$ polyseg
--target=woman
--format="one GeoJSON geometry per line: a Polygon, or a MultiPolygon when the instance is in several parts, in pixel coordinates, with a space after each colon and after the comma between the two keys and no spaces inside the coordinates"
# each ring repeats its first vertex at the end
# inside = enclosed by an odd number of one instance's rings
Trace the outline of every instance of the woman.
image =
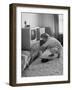
{"type": "Polygon", "coordinates": [[[46,33],[45,33],[41,35],[41,37],[44,42],[44,43],[40,48],[40,50],[42,53],[46,51],[44,50],[48,50],[46,49],[50,50],[51,54],[50,56],[52,57],[49,59],[53,59],[53,57],[52,56],[56,54],[57,54],[57,58],[61,58],[60,57],[62,53],[62,46],[60,42],[55,38],[50,36],[46,33]]]}

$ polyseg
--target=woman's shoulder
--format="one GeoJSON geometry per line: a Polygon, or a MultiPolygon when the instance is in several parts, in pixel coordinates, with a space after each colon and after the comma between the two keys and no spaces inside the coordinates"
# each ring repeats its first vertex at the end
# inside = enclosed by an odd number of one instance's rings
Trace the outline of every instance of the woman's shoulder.
{"type": "Polygon", "coordinates": [[[53,40],[59,42],[55,37],[49,37],[50,40],[53,40]]]}
{"type": "Polygon", "coordinates": [[[49,37],[48,40],[56,41],[58,40],[54,37],[49,37]]]}
{"type": "Polygon", "coordinates": [[[55,43],[60,45],[62,44],[58,41],[60,40],[58,40],[54,37],[50,37],[49,40],[50,41],[53,43],[55,43]]]}

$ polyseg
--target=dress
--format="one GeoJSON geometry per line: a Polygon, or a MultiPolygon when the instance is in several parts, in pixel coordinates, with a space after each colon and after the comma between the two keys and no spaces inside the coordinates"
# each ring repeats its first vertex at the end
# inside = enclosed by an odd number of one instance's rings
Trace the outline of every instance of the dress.
{"type": "Polygon", "coordinates": [[[51,49],[50,50],[53,54],[56,53],[60,54],[62,50],[62,45],[61,44],[56,38],[52,37],[48,37],[47,41],[41,46],[41,50],[44,51],[47,49],[51,49]]]}

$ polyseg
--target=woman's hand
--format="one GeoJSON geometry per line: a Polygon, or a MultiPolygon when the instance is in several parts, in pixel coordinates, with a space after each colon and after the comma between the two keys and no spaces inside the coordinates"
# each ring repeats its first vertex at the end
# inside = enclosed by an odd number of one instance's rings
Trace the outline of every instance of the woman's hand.
{"type": "Polygon", "coordinates": [[[41,46],[40,49],[40,51],[44,52],[45,51],[45,47],[41,46]]]}

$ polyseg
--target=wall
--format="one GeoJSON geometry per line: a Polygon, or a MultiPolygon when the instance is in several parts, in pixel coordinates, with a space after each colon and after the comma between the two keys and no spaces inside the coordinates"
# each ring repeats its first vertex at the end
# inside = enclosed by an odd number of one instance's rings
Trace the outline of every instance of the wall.
{"type": "Polygon", "coordinates": [[[40,18],[40,26],[43,27],[50,27],[53,32],[54,32],[54,15],[50,14],[43,14],[39,16],[40,18]]]}
{"type": "MultiPolygon", "coordinates": [[[[33,86],[29,86],[23,87],[25,86],[19,87],[13,87],[9,86],[8,82],[9,84],[9,4],[12,3],[27,3],[31,4],[29,3],[33,4],[31,3],[38,4],[44,4],[51,5],[55,5],[59,6],[57,5],[64,6],[70,6],[71,8],[71,23],[72,23],[72,0],[0,0],[0,90],[72,90],[72,76],[71,79],[71,83],[67,84],[59,84],[47,85],[33,86]]],[[[70,64],[71,68],[71,77],[72,75],[72,60],[70,64]]],[[[72,24],[71,26],[71,31],[70,35],[71,33],[72,34],[72,28],[72,24]]],[[[71,61],[72,59],[72,54],[71,56],[71,61]]],[[[71,47],[72,45],[72,41],[71,42],[71,47]]],[[[69,51],[72,51],[72,47],[71,50],[69,51]]],[[[71,38],[72,40],[72,35],[71,38]]]]}
{"type": "Polygon", "coordinates": [[[44,27],[50,27],[53,32],[54,32],[54,15],[50,14],[36,14],[26,13],[22,13],[22,28],[25,26],[24,23],[25,20],[29,26],[30,24],[30,27],[37,27],[35,26],[44,27]]]}
{"type": "Polygon", "coordinates": [[[24,21],[26,21],[28,26],[29,24],[31,27],[35,27],[38,26],[39,22],[38,18],[38,14],[25,13],[22,13],[22,29],[24,26],[24,21]]]}

